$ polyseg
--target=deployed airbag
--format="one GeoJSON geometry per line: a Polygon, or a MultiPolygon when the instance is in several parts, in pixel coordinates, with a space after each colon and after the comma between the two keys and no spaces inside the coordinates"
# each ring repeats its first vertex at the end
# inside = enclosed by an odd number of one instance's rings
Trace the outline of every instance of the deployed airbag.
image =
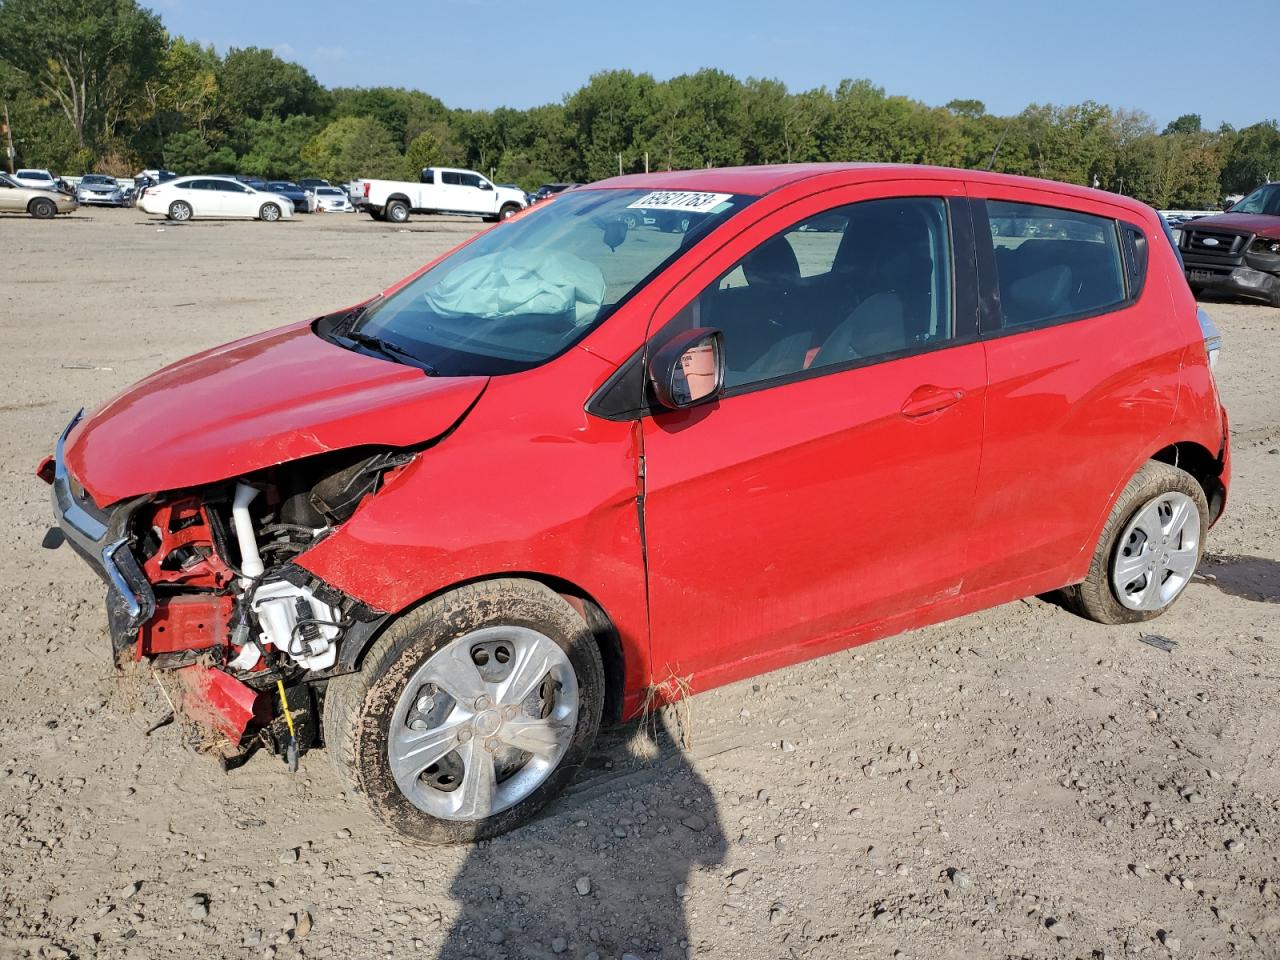
{"type": "Polygon", "coordinates": [[[570,254],[556,251],[535,250],[531,251],[504,251],[479,257],[456,268],[423,295],[427,305],[438,315],[445,318],[497,319],[525,315],[564,315],[577,327],[594,321],[603,301],[606,285],[602,271],[590,262],[570,254]]]}

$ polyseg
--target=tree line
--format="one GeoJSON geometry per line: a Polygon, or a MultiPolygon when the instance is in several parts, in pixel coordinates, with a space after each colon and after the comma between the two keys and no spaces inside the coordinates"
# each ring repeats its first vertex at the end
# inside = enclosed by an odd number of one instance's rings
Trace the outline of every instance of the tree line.
{"type": "Polygon", "coordinates": [[[1198,115],[1186,114],[1161,129],[1146,113],[1089,102],[1067,106],[1032,104],[1013,116],[994,115],[978,100],[958,99],[939,107],[889,93],[869,80],[842,80],[836,87],[794,92],[775,79],[740,79],[713,67],[663,81],[625,69],[600,72],[560,102],[527,109],[455,110],[423,91],[386,87],[325,89],[307,69],[260,47],[232,48],[221,56],[211,47],[168,34],[158,16],[133,0],[0,0],[0,98],[7,106],[18,163],[70,174],[94,171],[123,176],[160,165],[181,172],[230,172],[291,179],[311,174],[342,183],[354,177],[411,178],[425,165],[463,166],[527,188],[553,181],[587,182],[623,172],[801,161],[880,161],[991,169],[1101,187],[1165,208],[1204,208],[1280,175],[1280,127],[1273,118],[1242,128],[1205,129],[1198,115]]]}

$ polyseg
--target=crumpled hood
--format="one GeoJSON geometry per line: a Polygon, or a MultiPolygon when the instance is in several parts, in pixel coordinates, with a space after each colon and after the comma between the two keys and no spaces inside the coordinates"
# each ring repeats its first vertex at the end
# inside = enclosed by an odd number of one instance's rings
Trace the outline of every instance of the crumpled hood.
{"type": "Polygon", "coordinates": [[[434,378],[420,369],[350,351],[319,338],[305,323],[246,338],[196,355],[163,369],[123,391],[81,422],[68,437],[65,454],[69,469],[101,507],[141,494],[199,486],[314,454],[369,444],[403,446],[429,441],[450,429],[469,409],[486,386],[488,377],[434,378]]]}
{"type": "Polygon", "coordinates": [[[1198,218],[1183,224],[1180,229],[1187,230],[1196,229],[1201,227],[1218,228],[1244,233],[1252,233],[1280,237],[1280,217],[1261,214],[1240,214],[1228,212],[1221,214],[1198,218]]]}

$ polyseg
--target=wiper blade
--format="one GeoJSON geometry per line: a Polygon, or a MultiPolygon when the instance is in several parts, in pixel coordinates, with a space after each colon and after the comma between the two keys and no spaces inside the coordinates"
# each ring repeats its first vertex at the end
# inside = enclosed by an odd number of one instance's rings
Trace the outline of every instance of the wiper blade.
{"type": "Polygon", "coordinates": [[[343,335],[344,339],[358,345],[375,351],[389,358],[404,361],[412,365],[420,367],[430,375],[436,375],[437,371],[431,365],[414,354],[395,344],[376,336],[359,331],[349,331],[343,335]]]}

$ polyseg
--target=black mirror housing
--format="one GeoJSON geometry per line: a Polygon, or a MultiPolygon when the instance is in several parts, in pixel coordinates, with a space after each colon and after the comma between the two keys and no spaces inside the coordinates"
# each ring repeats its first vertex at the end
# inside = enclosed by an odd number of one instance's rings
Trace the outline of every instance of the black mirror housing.
{"type": "Polygon", "coordinates": [[[724,349],[722,331],[710,328],[695,328],[678,334],[657,349],[650,358],[649,375],[655,399],[661,407],[676,410],[716,400],[722,395],[724,386],[724,349]]]}

